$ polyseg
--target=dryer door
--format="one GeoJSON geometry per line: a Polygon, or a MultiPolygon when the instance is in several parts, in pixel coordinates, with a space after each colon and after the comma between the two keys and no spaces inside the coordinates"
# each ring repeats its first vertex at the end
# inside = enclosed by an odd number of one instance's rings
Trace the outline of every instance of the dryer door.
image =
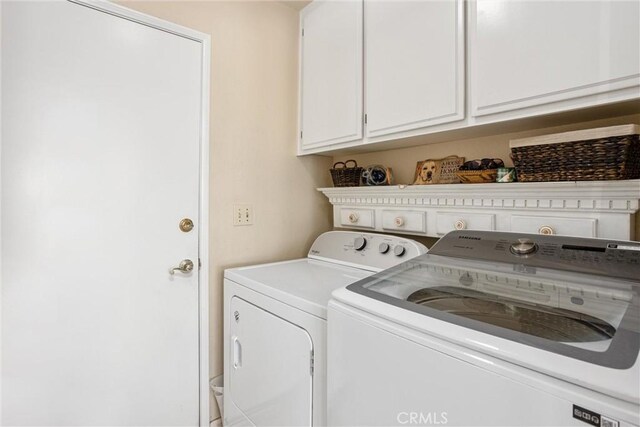
{"type": "Polygon", "coordinates": [[[231,363],[229,385],[230,398],[253,424],[263,426],[275,425],[282,426],[310,426],[312,422],[312,371],[313,345],[310,335],[304,329],[250,303],[238,297],[233,297],[230,306],[230,341],[228,357],[231,363]]]}

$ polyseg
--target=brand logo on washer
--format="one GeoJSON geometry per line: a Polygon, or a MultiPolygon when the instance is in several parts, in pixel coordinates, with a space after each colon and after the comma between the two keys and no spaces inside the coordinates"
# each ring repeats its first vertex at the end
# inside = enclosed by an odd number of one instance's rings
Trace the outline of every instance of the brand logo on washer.
{"type": "Polygon", "coordinates": [[[471,236],[462,235],[458,236],[459,239],[476,240],[481,240],[481,238],[479,237],[471,236]]]}
{"type": "Polygon", "coordinates": [[[235,311],[234,313],[234,317],[237,323],[239,322],[240,316],[238,311],[235,311]]]}
{"type": "Polygon", "coordinates": [[[592,425],[596,427],[619,427],[619,422],[610,418],[589,410],[573,404],[573,418],[580,420],[588,424],[592,425]]]}

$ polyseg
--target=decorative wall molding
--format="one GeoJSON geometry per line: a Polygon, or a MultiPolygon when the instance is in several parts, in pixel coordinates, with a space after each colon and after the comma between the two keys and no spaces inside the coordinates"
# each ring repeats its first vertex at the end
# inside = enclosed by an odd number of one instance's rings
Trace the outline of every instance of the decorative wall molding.
{"type": "Polygon", "coordinates": [[[469,229],[526,233],[553,234],[604,238],[620,240],[633,240],[635,236],[635,215],[640,209],[640,180],[623,181],[465,184],[409,186],[320,188],[333,205],[334,227],[434,237],[439,237],[452,230],[469,229]]]}
{"type": "Polygon", "coordinates": [[[628,180],[624,181],[604,181],[529,183],[454,184],[414,186],[354,187],[319,188],[334,206],[345,205],[351,206],[448,208],[477,209],[501,209],[541,211],[610,212],[633,214],[640,209],[640,180],[628,180]]]}

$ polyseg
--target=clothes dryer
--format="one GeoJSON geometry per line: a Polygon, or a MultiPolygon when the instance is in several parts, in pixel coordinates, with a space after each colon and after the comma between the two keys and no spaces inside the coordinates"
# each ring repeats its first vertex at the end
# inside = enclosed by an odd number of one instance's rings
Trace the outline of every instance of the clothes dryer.
{"type": "Polygon", "coordinates": [[[225,270],[224,293],[224,356],[225,388],[224,409],[225,425],[285,426],[326,425],[326,323],[327,305],[332,291],[426,252],[425,246],[410,239],[378,234],[338,231],[321,234],[311,246],[308,258],[225,270]]]}

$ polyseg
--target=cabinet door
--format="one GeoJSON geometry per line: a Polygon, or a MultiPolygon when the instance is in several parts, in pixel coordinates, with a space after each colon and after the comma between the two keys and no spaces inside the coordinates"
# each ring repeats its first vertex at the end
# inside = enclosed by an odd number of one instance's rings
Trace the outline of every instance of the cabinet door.
{"type": "Polygon", "coordinates": [[[363,122],[362,105],[362,1],[334,1],[316,0],[301,12],[302,35],[301,40],[301,107],[300,116],[301,138],[301,151],[308,149],[352,141],[361,139],[363,122]]]}
{"type": "Polygon", "coordinates": [[[454,121],[464,118],[464,32],[463,5],[461,0],[427,1],[385,1],[369,1],[365,3],[365,62],[366,112],[367,116],[366,135],[372,137],[454,121]]]}
{"type": "Polygon", "coordinates": [[[478,116],[544,105],[534,111],[540,113],[576,108],[640,96],[640,32],[638,24],[640,16],[640,1],[546,1],[478,0],[470,3],[469,16],[472,106],[472,115],[478,116]]]}

